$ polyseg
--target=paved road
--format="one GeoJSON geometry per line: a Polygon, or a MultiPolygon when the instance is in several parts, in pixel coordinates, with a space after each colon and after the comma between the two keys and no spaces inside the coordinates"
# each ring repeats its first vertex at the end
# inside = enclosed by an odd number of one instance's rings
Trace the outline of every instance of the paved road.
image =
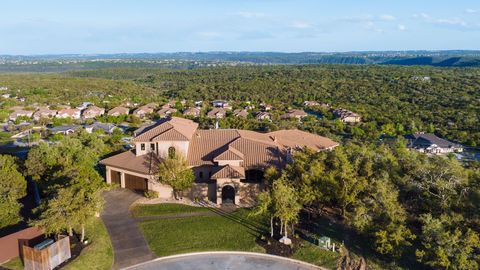
{"type": "Polygon", "coordinates": [[[129,208],[132,203],[141,197],[141,196],[127,189],[117,189],[109,191],[104,194],[105,202],[104,210],[101,217],[106,226],[112,242],[114,257],[113,269],[119,269],[123,268],[154,259],[155,255],[151,251],[148,246],[133,217],[130,215],[129,208]]]}
{"type": "Polygon", "coordinates": [[[296,261],[288,260],[281,257],[250,253],[224,252],[226,253],[206,253],[192,254],[184,256],[175,256],[171,258],[161,258],[128,268],[130,270],[154,270],[158,269],[167,270],[252,270],[290,270],[294,269],[299,270],[305,270],[322,269],[322,268],[296,261]]]}

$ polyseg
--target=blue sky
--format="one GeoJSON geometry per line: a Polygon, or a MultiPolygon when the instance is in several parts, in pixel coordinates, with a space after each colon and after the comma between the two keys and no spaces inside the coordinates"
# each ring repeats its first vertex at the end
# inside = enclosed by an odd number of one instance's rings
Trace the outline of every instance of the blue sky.
{"type": "Polygon", "coordinates": [[[314,51],[406,50],[411,49],[480,49],[480,1],[476,0],[401,0],[338,0],[334,1],[312,0],[174,0],[169,1],[137,0],[2,0],[0,4],[0,54],[45,54],[90,53],[155,52],[197,51],[283,51],[287,52],[314,51]]]}

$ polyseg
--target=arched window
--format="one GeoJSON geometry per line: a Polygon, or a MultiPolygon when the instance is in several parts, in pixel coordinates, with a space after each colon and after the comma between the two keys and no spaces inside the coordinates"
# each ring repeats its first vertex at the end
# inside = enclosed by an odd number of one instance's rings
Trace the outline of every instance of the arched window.
{"type": "Polygon", "coordinates": [[[174,158],[176,155],[176,151],[175,147],[169,147],[168,150],[168,157],[170,158],[174,158]]]}

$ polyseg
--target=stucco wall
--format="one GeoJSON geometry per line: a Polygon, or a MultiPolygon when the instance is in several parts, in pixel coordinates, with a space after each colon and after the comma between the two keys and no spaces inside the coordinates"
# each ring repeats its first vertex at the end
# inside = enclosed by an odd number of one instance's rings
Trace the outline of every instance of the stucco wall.
{"type": "Polygon", "coordinates": [[[168,157],[168,149],[171,147],[175,147],[177,155],[178,154],[182,154],[183,156],[187,156],[188,151],[189,143],[188,141],[162,141],[158,142],[136,142],[135,145],[136,156],[140,156],[150,152],[154,151],[161,157],[168,157]],[[145,144],[145,148],[143,151],[141,148],[141,143],[145,144]],[[151,143],[155,144],[155,148],[153,151],[151,148],[151,143]]]}

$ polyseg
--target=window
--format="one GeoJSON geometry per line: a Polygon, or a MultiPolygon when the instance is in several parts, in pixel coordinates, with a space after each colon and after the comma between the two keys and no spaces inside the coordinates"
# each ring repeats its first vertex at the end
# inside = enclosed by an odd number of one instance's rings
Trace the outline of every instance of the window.
{"type": "Polygon", "coordinates": [[[143,142],[141,145],[141,150],[144,151],[145,151],[145,145],[143,142]]]}
{"type": "Polygon", "coordinates": [[[249,169],[251,170],[246,170],[246,180],[243,182],[254,183],[261,183],[264,179],[264,175],[262,170],[254,169],[249,169]]]}
{"type": "Polygon", "coordinates": [[[150,146],[150,148],[153,152],[155,149],[155,143],[151,143],[150,146]]]}
{"type": "Polygon", "coordinates": [[[174,158],[176,155],[176,151],[175,147],[169,147],[168,150],[168,157],[170,158],[174,158]]]}
{"type": "Polygon", "coordinates": [[[201,170],[199,173],[199,178],[202,179],[203,179],[203,173],[201,170]]]}

